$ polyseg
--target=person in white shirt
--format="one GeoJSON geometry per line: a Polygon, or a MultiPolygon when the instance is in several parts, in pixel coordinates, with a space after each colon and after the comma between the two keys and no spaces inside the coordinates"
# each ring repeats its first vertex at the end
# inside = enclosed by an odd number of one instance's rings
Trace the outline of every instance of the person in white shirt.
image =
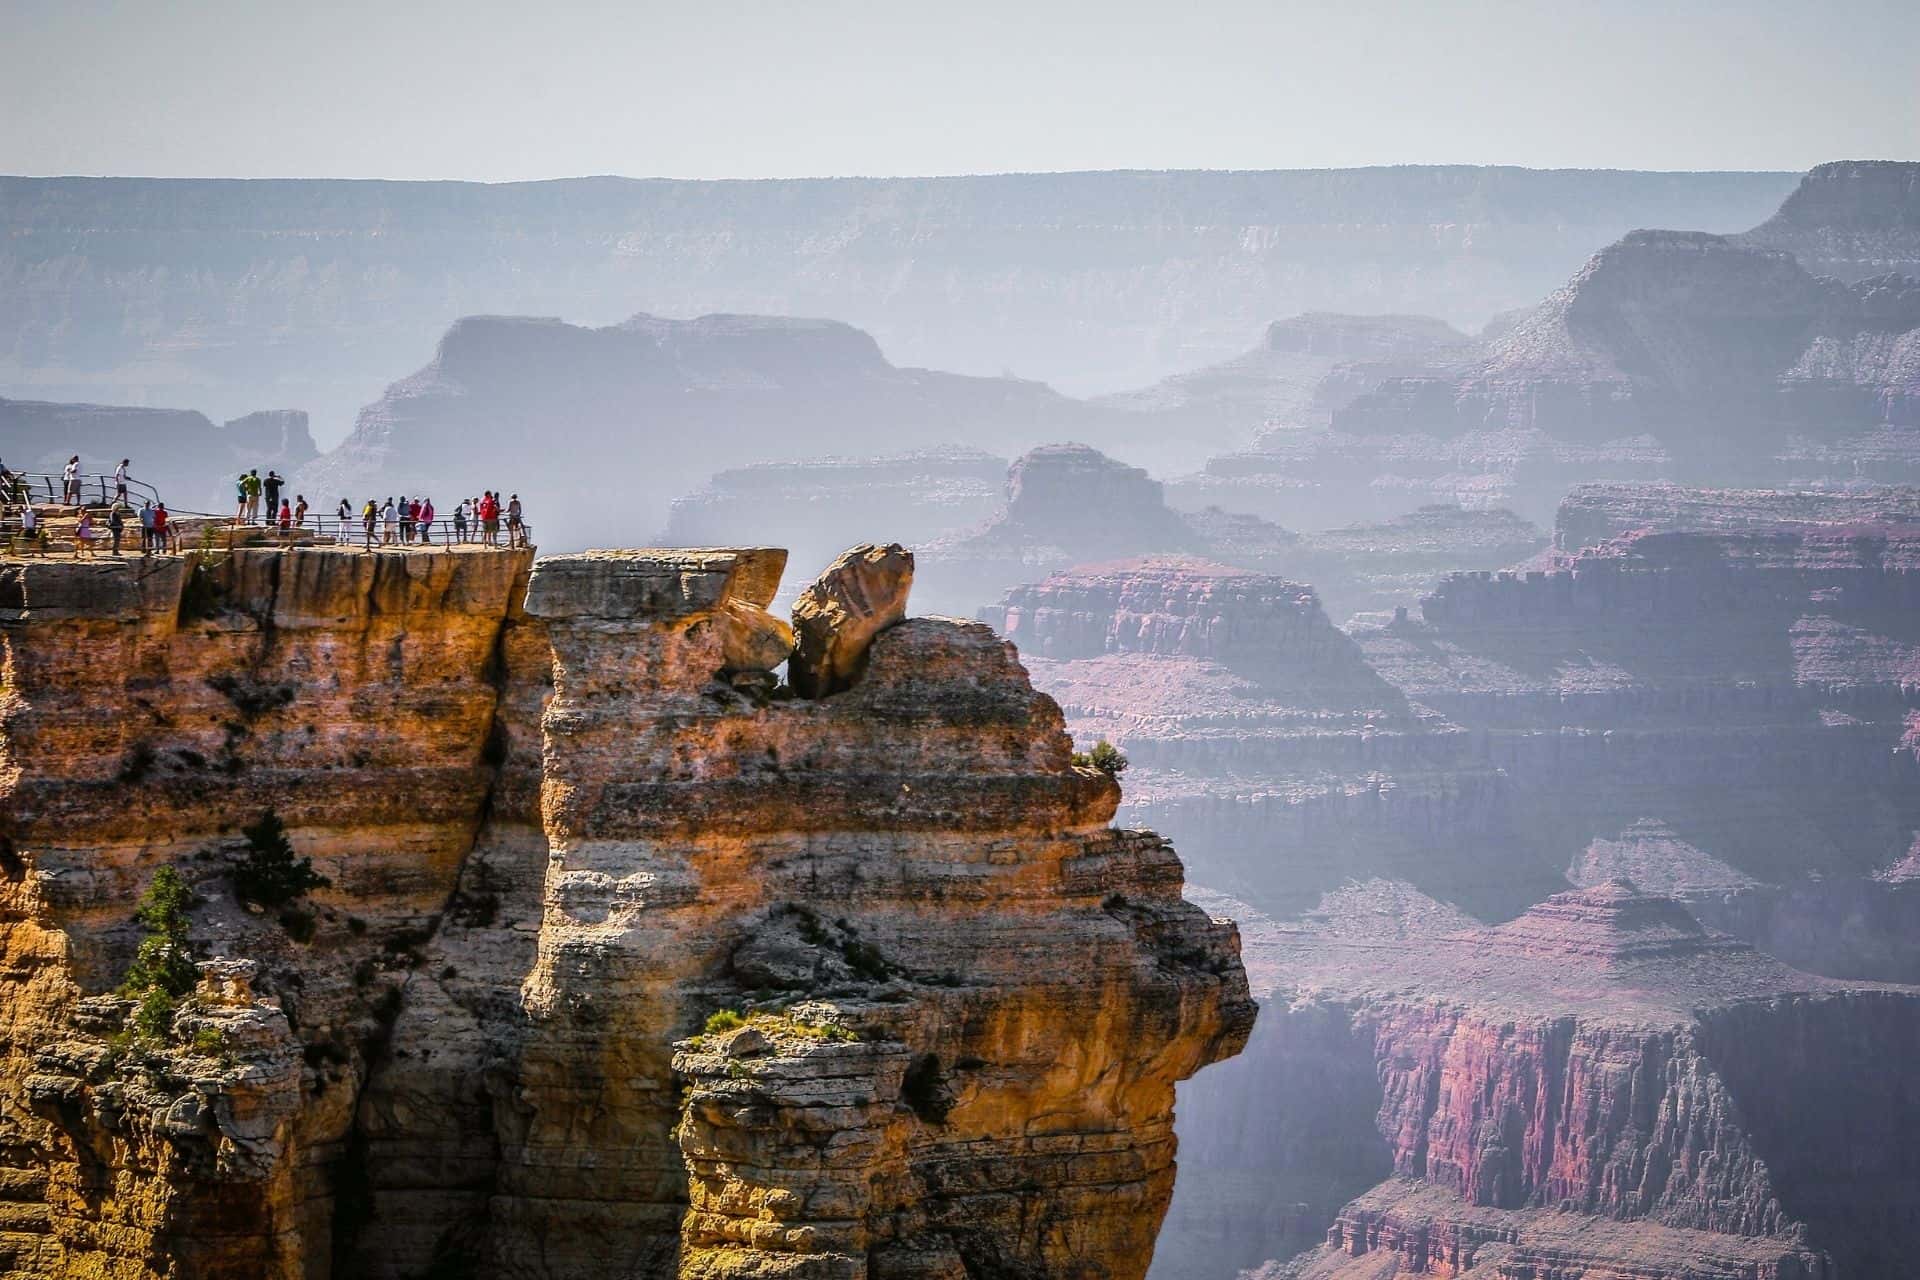
{"type": "Polygon", "coordinates": [[[78,505],[81,485],[78,472],[79,464],[79,455],[73,455],[63,468],[63,502],[69,505],[78,505]]]}
{"type": "Polygon", "coordinates": [[[123,458],[115,468],[114,475],[117,503],[125,503],[127,498],[128,470],[130,459],[123,458]]]}
{"type": "Polygon", "coordinates": [[[389,496],[382,509],[383,537],[383,545],[391,545],[396,541],[398,530],[398,520],[397,509],[393,499],[389,496]]]}

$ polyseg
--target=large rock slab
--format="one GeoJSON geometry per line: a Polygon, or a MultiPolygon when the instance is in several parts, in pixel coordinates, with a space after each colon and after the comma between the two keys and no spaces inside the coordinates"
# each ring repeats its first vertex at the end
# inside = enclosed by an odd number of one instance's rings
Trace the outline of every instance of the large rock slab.
{"type": "Polygon", "coordinates": [[[863,544],[845,551],[797,601],[793,611],[796,645],[788,677],[795,691],[805,697],[823,697],[850,687],[863,669],[869,647],[877,633],[904,619],[914,568],[914,555],[896,543],[887,545],[863,544]]]}

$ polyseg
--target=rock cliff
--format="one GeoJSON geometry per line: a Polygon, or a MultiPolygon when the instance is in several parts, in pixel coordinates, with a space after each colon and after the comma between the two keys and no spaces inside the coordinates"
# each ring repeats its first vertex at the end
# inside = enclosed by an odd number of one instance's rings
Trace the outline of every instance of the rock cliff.
{"type": "Polygon", "coordinates": [[[1737,238],[1746,243],[1790,253],[1811,272],[1854,282],[1890,272],[1920,278],[1920,163],[1893,161],[1839,161],[1820,165],[1809,172],[1771,218],[1737,238]]]}
{"type": "Polygon", "coordinates": [[[1233,930],[1180,901],[1180,863],[1158,836],[1108,827],[1119,793],[1106,775],[1073,766],[1058,709],[1032,689],[1011,648],[978,624],[913,618],[879,631],[849,689],[801,699],[769,672],[793,642],[772,614],[784,552],[601,552],[537,562],[520,552],[384,552],[309,547],[94,564],[55,561],[0,564],[0,759],[6,766],[0,923],[14,961],[0,1071],[5,1250],[10,1275],[214,1277],[496,1275],[951,1277],[965,1273],[1141,1275],[1173,1181],[1173,1082],[1241,1046],[1253,1019],[1233,930]],[[114,991],[141,935],[132,904],[165,871],[179,879],[204,980],[159,1027],[114,991]],[[241,900],[242,875],[262,858],[264,813],[328,883],[279,906],[241,900]]]}
{"type": "Polygon", "coordinates": [[[1915,1225],[1903,1206],[1914,1180],[1902,1151],[1920,1116],[1884,1063],[1905,1059],[1920,1037],[1920,989],[1841,983],[1799,973],[1699,924],[1679,905],[1616,881],[1554,897],[1504,926],[1398,940],[1344,936],[1311,928],[1278,938],[1288,979],[1271,1004],[1310,1037],[1358,1037],[1376,1061],[1375,1133],[1396,1176],[1341,1210],[1322,1253],[1300,1275],[1468,1274],[1477,1269],[1698,1279],[1728,1275],[1803,1277],[1891,1274],[1914,1246],[1915,1225]]]}

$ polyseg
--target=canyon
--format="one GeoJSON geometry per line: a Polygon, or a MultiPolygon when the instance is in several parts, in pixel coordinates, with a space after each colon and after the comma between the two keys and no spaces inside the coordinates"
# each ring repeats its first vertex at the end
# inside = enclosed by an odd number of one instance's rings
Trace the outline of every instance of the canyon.
{"type": "MultiPolygon", "coordinates": [[[[1567,495],[1550,546],[1505,571],[1450,574],[1415,609],[1335,627],[1309,584],[1188,554],[1082,565],[1012,590],[982,615],[1020,645],[1037,685],[1056,696],[1080,745],[1110,739],[1130,757],[1123,818],[1170,833],[1184,853],[1201,901],[1241,923],[1263,1018],[1244,1056],[1182,1092],[1183,1172],[1154,1276],[1174,1280],[1261,1270],[1329,1238],[1283,1274],[1353,1276],[1559,1266],[1639,1276],[1882,1274],[1910,1245],[1895,1138],[1852,1139],[1863,1160],[1892,1161],[1863,1184],[1822,1134],[1790,1131],[1795,1114],[1825,1112],[1830,1063],[1856,1060],[1871,1109],[1845,1124],[1912,1123],[1870,1061],[1897,1061],[1912,1027],[1909,983],[1920,980],[1913,849],[1920,838],[1920,761],[1914,753],[1914,563],[1920,492],[1890,485],[1807,492],[1591,484],[1567,495]],[[1653,1138],[1644,1119],[1619,1139],[1595,1131],[1580,1077],[1662,1110],[1631,1072],[1580,1056],[1716,1083],[1744,1103],[1717,1104],[1779,1185],[1723,1167],[1729,1189],[1778,1205],[1756,1216],[1666,1211],[1654,1201],[1565,1203],[1570,1192],[1517,1166],[1476,1174],[1475,1154],[1561,1141],[1600,1150],[1653,1138]],[[1631,953],[1617,992],[1590,992],[1582,965],[1631,953]],[[1509,945],[1524,961],[1496,982],[1482,968],[1491,948],[1509,945]],[[1640,993],[1683,992],[1654,1034],[1640,993]],[[1498,1106],[1464,1117],[1445,1112],[1446,1099],[1492,1092],[1498,1106]],[[1426,1083],[1394,1083],[1409,1057],[1432,1062],[1426,1083]],[[1464,1146],[1442,1169],[1424,1133],[1464,1146]]],[[[1733,1158],[1640,1152],[1625,1172],[1580,1172],[1580,1185],[1647,1184],[1641,1171],[1733,1158]]]]}
{"type": "Polygon", "coordinates": [[[792,1276],[1143,1275],[1172,1186],[1174,1082],[1240,1049],[1255,1019],[1233,927],[1182,900],[1180,861],[1152,832],[1110,826],[1120,794],[1111,776],[1075,763],[1058,707],[1033,688],[1012,647],[981,624],[905,615],[913,561],[899,546],[856,547],[799,597],[792,626],[768,611],[785,568],[784,551],[379,551],[306,545],[119,560],[0,561],[1,921],[13,977],[0,1065],[0,1268],[22,1277],[792,1276]],[[118,986],[143,937],[134,902],[173,876],[201,980],[158,1029],[118,986]],[[265,814],[324,880],[304,896],[265,906],[242,889],[272,837],[265,814]]]}
{"type": "Polygon", "coordinates": [[[1543,171],[1493,166],[1408,166],[1318,171],[1122,172],[718,182],[600,177],[524,183],[0,177],[0,384],[26,399],[201,407],[217,418],[282,404],[310,411],[323,447],[336,444],[359,411],[462,316],[561,316],[592,329],[644,312],[677,317],[736,312],[836,318],[871,332],[897,364],[1051,379],[1073,395],[1113,391],[1232,357],[1274,318],[1308,310],[1437,314],[1464,324],[1535,301],[1597,247],[1638,226],[1680,226],[1734,233],[1763,220],[1793,188],[1794,174],[1543,171]]]}

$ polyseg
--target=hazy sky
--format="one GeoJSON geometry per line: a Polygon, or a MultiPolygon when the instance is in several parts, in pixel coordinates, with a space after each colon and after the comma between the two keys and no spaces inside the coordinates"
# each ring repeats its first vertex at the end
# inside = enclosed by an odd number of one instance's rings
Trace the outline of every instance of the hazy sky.
{"type": "Polygon", "coordinates": [[[696,177],[956,173],[1128,167],[1272,168],[1454,162],[1587,167],[1800,169],[1836,157],[1920,159],[1920,0],[1829,0],[1825,3],[1562,0],[1415,3],[1265,0],[945,0],[632,3],[364,0],[0,0],[0,173],[519,179],[605,173],[696,177]]]}

